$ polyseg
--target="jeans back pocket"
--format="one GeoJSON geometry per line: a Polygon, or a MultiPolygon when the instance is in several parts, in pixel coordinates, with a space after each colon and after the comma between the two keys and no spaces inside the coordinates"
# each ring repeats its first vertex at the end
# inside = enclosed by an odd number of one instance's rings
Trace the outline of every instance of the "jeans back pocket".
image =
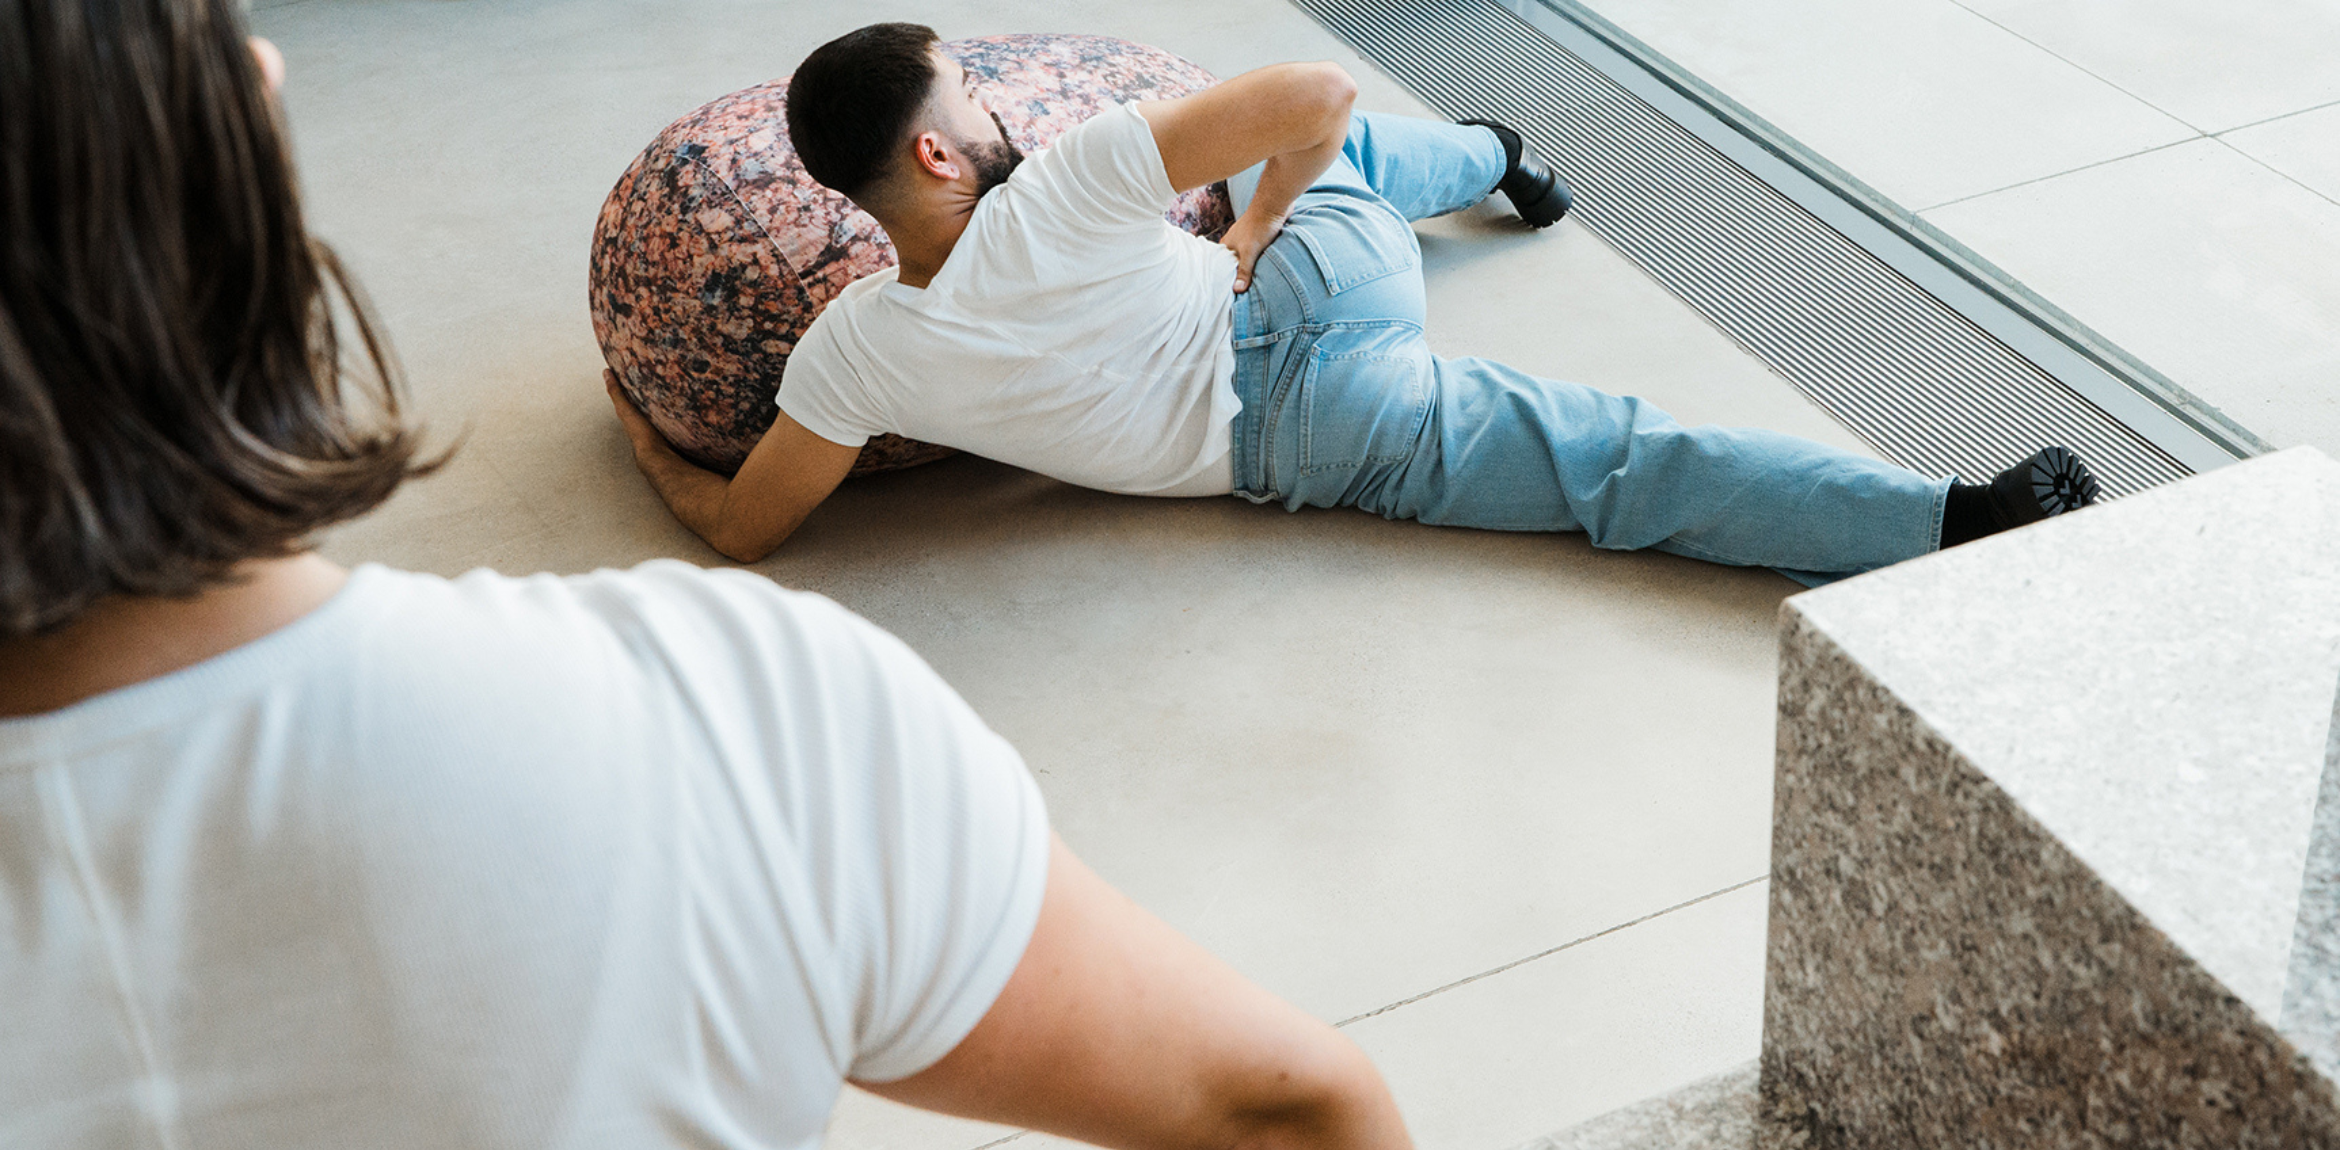
{"type": "Polygon", "coordinates": [[[1321,342],[1311,350],[1300,384],[1300,406],[1306,415],[1298,437],[1298,478],[1404,463],[1413,456],[1428,412],[1430,361],[1417,336],[1401,341],[1373,340],[1369,346],[1343,349],[1321,342]]]}

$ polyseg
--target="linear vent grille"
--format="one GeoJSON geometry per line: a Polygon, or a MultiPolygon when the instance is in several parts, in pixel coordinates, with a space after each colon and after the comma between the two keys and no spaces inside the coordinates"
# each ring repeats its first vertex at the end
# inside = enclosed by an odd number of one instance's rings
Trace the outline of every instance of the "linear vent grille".
{"type": "Polygon", "coordinates": [[[1890,459],[1920,472],[1979,480],[2047,443],[2063,443],[2086,457],[2111,495],[2128,494],[2193,473],[2182,463],[1576,55],[1490,0],[1293,0],[1441,114],[1495,118],[1516,127],[1566,175],[1577,195],[1571,215],[1890,459]]]}

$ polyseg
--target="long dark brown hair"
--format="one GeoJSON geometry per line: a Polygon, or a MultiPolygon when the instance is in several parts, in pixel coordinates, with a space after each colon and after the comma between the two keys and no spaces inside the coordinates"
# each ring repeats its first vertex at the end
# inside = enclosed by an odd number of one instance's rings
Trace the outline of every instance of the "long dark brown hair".
{"type": "Polygon", "coordinates": [[[306,236],[285,134],[252,53],[238,0],[0,0],[0,639],[55,629],[107,594],[184,595],[223,578],[238,561],[297,553],[316,530],[375,508],[405,479],[436,464],[419,462],[417,433],[399,420],[397,368],[360,295],[330,251],[306,236]],[[344,348],[360,370],[344,372],[344,348]]]}

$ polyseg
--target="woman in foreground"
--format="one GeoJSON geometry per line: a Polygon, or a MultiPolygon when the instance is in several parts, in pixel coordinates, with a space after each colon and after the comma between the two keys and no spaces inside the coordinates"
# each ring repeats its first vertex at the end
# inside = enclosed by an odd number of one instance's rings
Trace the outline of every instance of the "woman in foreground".
{"type": "Polygon", "coordinates": [[[1056,840],[1023,764],[908,648],[840,608],[749,575],[664,562],[575,578],[433,577],[327,562],[306,541],[321,528],[364,514],[430,465],[399,418],[391,361],[355,296],[335,321],[336,264],[305,236],[272,95],[283,64],[227,0],[0,0],[0,1146],[814,1146],[845,1079],[916,1105],[1123,1146],[1405,1147],[1409,1142],[1381,1079],[1347,1040],[1256,988],[1103,884],[1056,840]],[[341,365],[350,333],[376,387],[346,387],[341,365]]]}

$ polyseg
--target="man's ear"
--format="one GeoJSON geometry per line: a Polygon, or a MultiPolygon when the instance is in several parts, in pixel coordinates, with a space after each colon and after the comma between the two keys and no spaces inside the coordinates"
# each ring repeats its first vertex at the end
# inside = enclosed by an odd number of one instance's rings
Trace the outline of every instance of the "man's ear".
{"type": "Polygon", "coordinates": [[[914,161],[918,169],[936,178],[948,181],[956,181],[964,174],[960,158],[944,134],[936,131],[924,131],[913,137],[914,161]]]}

